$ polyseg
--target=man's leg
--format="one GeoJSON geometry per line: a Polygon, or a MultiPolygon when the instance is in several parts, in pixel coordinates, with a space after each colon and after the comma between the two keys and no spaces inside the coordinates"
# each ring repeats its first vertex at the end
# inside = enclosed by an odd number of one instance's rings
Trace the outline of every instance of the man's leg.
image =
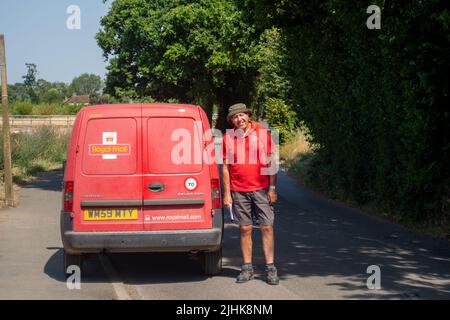
{"type": "Polygon", "coordinates": [[[274,232],[273,228],[274,218],[274,212],[273,207],[269,203],[267,194],[267,190],[260,190],[253,193],[255,207],[255,211],[261,224],[260,228],[262,235],[262,240],[263,250],[266,262],[266,280],[268,284],[276,285],[280,282],[277,274],[277,270],[274,264],[274,232]]]}
{"type": "Polygon", "coordinates": [[[252,225],[248,225],[244,226],[240,226],[240,238],[242,254],[244,262],[244,264],[251,264],[252,262],[252,225]]]}
{"type": "Polygon", "coordinates": [[[263,252],[265,257],[266,263],[267,264],[273,264],[274,262],[274,237],[273,226],[269,225],[262,225],[260,228],[262,234],[262,238],[263,252]]]}
{"type": "Polygon", "coordinates": [[[261,227],[263,247],[266,263],[266,283],[273,285],[279,285],[279,279],[276,268],[274,264],[274,236],[273,227],[270,225],[263,225],[261,227]]]}
{"type": "Polygon", "coordinates": [[[253,279],[254,272],[252,264],[252,230],[251,207],[251,199],[248,193],[242,192],[238,192],[232,191],[233,205],[233,209],[235,217],[237,222],[240,226],[240,240],[241,248],[243,259],[243,263],[241,271],[236,280],[237,283],[244,283],[252,279],[253,279]]]}
{"type": "Polygon", "coordinates": [[[252,225],[244,225],[240,227],[240,231],[241,235],[240,234],[241,246],[242,254],[244,262],[241,268],[241,272],[238,276],[236,280],[237,283],[245,283],[254,278],[254,270],[252,264],[252,225]]]}
{"type": "Polygon", "coordinates": [[[262,235],[262,240],[263,250],[266,262],[266,264],[274,264],[274,230],[273,232],[274,214],[273,207],[269,203],[266,189],[262,189],[252,193],[254,204],[255,210],[255,214],[258,219],[260,223],[260,228],[262,235]]]}

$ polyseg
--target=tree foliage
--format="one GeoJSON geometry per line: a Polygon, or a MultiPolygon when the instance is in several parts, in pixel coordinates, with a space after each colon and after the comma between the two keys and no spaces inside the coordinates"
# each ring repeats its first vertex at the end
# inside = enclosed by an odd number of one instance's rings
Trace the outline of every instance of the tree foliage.
{"type": "MultiPolygon", "coordinates": [[[[25,79],[23,83],[16,83],[12,85],[8,85],[8,95],[10,103],[17,102],[32,102],[33,104],[46,103],[62,103],[64,99],[73,95],[88,95],[100,98],[102,87],[102,80],[98,75],[84,73],[77,77],[76,76],[70,84],[62,82],[52,82],[42,79],[37,79],[38,71],[36,64],[27,63],[27,73],[21,78],[25,79]]],[[[19,104],[26,107],[20,107],[18,112],[21,114],[27,114],[28,106],[30,104],[19,104]]],[[[102,101],[104,101],[106,97],[102,97],[102,101]]]]}
{"type": "Polygon", "coordinates": [[[268,97],[265,99],[264,106],[267,120],[271,127],[272,128],[278,130],[279,136],[279,142],[282,144],[287,141],[293,134],[298,126],[298,121],[296,113],[289,105],[287,105],[285,101],[278,98],[268,97]]]}
{"type": "Polygon", "coordinates": [[[37,73],[37,65],[32,63],[26,63],[27,71],[26,75],[22,76],[23,80],[24,79],[23,83],[26,87],[31,88],[35,85],[36,81],[37,73]]]}
{"type": "Polygon", "coordinates": [[[70,85],[70,93],[78,95],[98,95],[102,88],[102,84],[101,77],[94,74],[90,74],[84,73],[79,76],[73,79],[70,85]]]}
{"type": "Polygon", "coordinates": [[[288,80],[285,62],[287,52],[284,46],[283,37],[282,33],[276,28],[268,28],[262,34],[260,40],[260,49],[259,53],[261,62],[255,84],[256,90],[253,104],[258,106],[258,114],[259,118],[267,119],[271,127],[277,129],[279,133],[280,143],[282,144],[288,140],[298,126],[298,119],[296,113],[292,107],[292,100],[290,97],[290,84],[288,80]]]}
{"type": "Polygon", "coordinates": [[[162,101],[173,98],[183,102],[199,103],[211,112],[213,103],[221,107],[219,122],[221,127],[225,126],[227,106],[238,101],[249,102],[254,88],[254,80],[257,74],[258,66],[259,35],[256,30],[249,10],[245,10],[240,1],[218,0],[204,0],[196,1],[190,0],[116,0],[111,6],[110,12],[101,21],[102,29],[97,35],[97,40],[109,62],[105,91],[117,97],[124,96],[132,99],[149,96],[162,101]]]}
{"type": "Polygon", "coordinates": [[[24,80],[23,84],[24,84],[27,97],[32,101],[37,103],[38,101],[38,97],[35,91],[36,85],[36,78],[38,73],[36,64],[30,63],[26,63],[27,71],[26,75],[22,76],[24,80]]]}

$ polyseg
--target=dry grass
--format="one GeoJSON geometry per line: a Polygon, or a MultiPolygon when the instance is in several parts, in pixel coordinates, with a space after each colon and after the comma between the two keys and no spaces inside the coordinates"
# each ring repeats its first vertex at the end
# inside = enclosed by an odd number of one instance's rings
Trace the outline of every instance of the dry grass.
{"type": "Polygon", "coordinates": [[[295,160],[300,156],[310,154],[312,153],[312,148],[310,144],[307,140],[308,138],[307,134],[303,130],[299,130],[290,140],[280,147],[280,158],[283,162],[288,163],[295,160]]]}
{"type": "MultiPolygon", "coordinates": [[[[33,128],[32,132],[26,133],[17,133],[11,135],[11,149],[13,182],[19,184],[23,182],[31,181],[37,177],[40,173],[56,169],[61,168],[62,162],[66,156],[70,136],[70,132],[61,131],[50,126],[42,126],[33,128]]],[[[0,182],[0,207],[4,206],[4,190],[0,182]]],[[[15,187],[15,206],[19,203],[18,191],[20,187],[15,187]]],[[[1,168],[4,167],[0,156],[0,178],[3,174],[1,168]]],[[[0,134],[0,155],[2,154],[2,137],[0,134]]]]}
{"type": "Polygon", "coordinates": [[[302,130],[298,130],[285,144],[280,147],[280,164],[282,169],[302,184],[305,185],[307,174],[312,160],[315,154],[313,146],[308,141],[308,134],[302,130]]]}

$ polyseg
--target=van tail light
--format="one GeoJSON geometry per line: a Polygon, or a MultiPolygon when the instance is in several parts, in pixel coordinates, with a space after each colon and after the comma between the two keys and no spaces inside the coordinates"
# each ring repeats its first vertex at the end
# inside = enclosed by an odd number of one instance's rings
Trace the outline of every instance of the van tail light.
{"type": "Polygon", "coordinates": [[[220,184],[219,179],[212,179],[211,182],[211,191],[212,197],[213,209],[218,209],[222,208],[221,198],[220,191],[220,184]]]}
{"type": "Polygon", "coordinates": [[[72,212],[73,210],[73,196],[74,186],[73,181],[67,181],[65,182],[64,193],[64,211],[67,212],[72,212]]]}

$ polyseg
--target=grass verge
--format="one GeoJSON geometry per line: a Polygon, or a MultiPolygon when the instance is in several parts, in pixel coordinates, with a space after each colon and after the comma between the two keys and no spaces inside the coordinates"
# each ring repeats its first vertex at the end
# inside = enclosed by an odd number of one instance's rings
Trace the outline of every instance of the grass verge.
{"type": "MultiPolygon", "coordinates": [[[[11,150],[13,181],[15,185],[14,190],[18,190],[18,185],[35,179],[40,173],[61,168],[62,162],[65,158],[67,153],[70,136],[70,132],[50,126],[43,126],[34,128],[30,132],[11,133],[11,150]]],[[[3,143],[2,138],[3,136],[0,132],[0,168],[3,168],[3,143]]],[[[0,181],[0,207],[4,206],[4,194],[3,183],[0,181]]],[[[4,172],[0,171],[2,178],[4,172]]]]}

